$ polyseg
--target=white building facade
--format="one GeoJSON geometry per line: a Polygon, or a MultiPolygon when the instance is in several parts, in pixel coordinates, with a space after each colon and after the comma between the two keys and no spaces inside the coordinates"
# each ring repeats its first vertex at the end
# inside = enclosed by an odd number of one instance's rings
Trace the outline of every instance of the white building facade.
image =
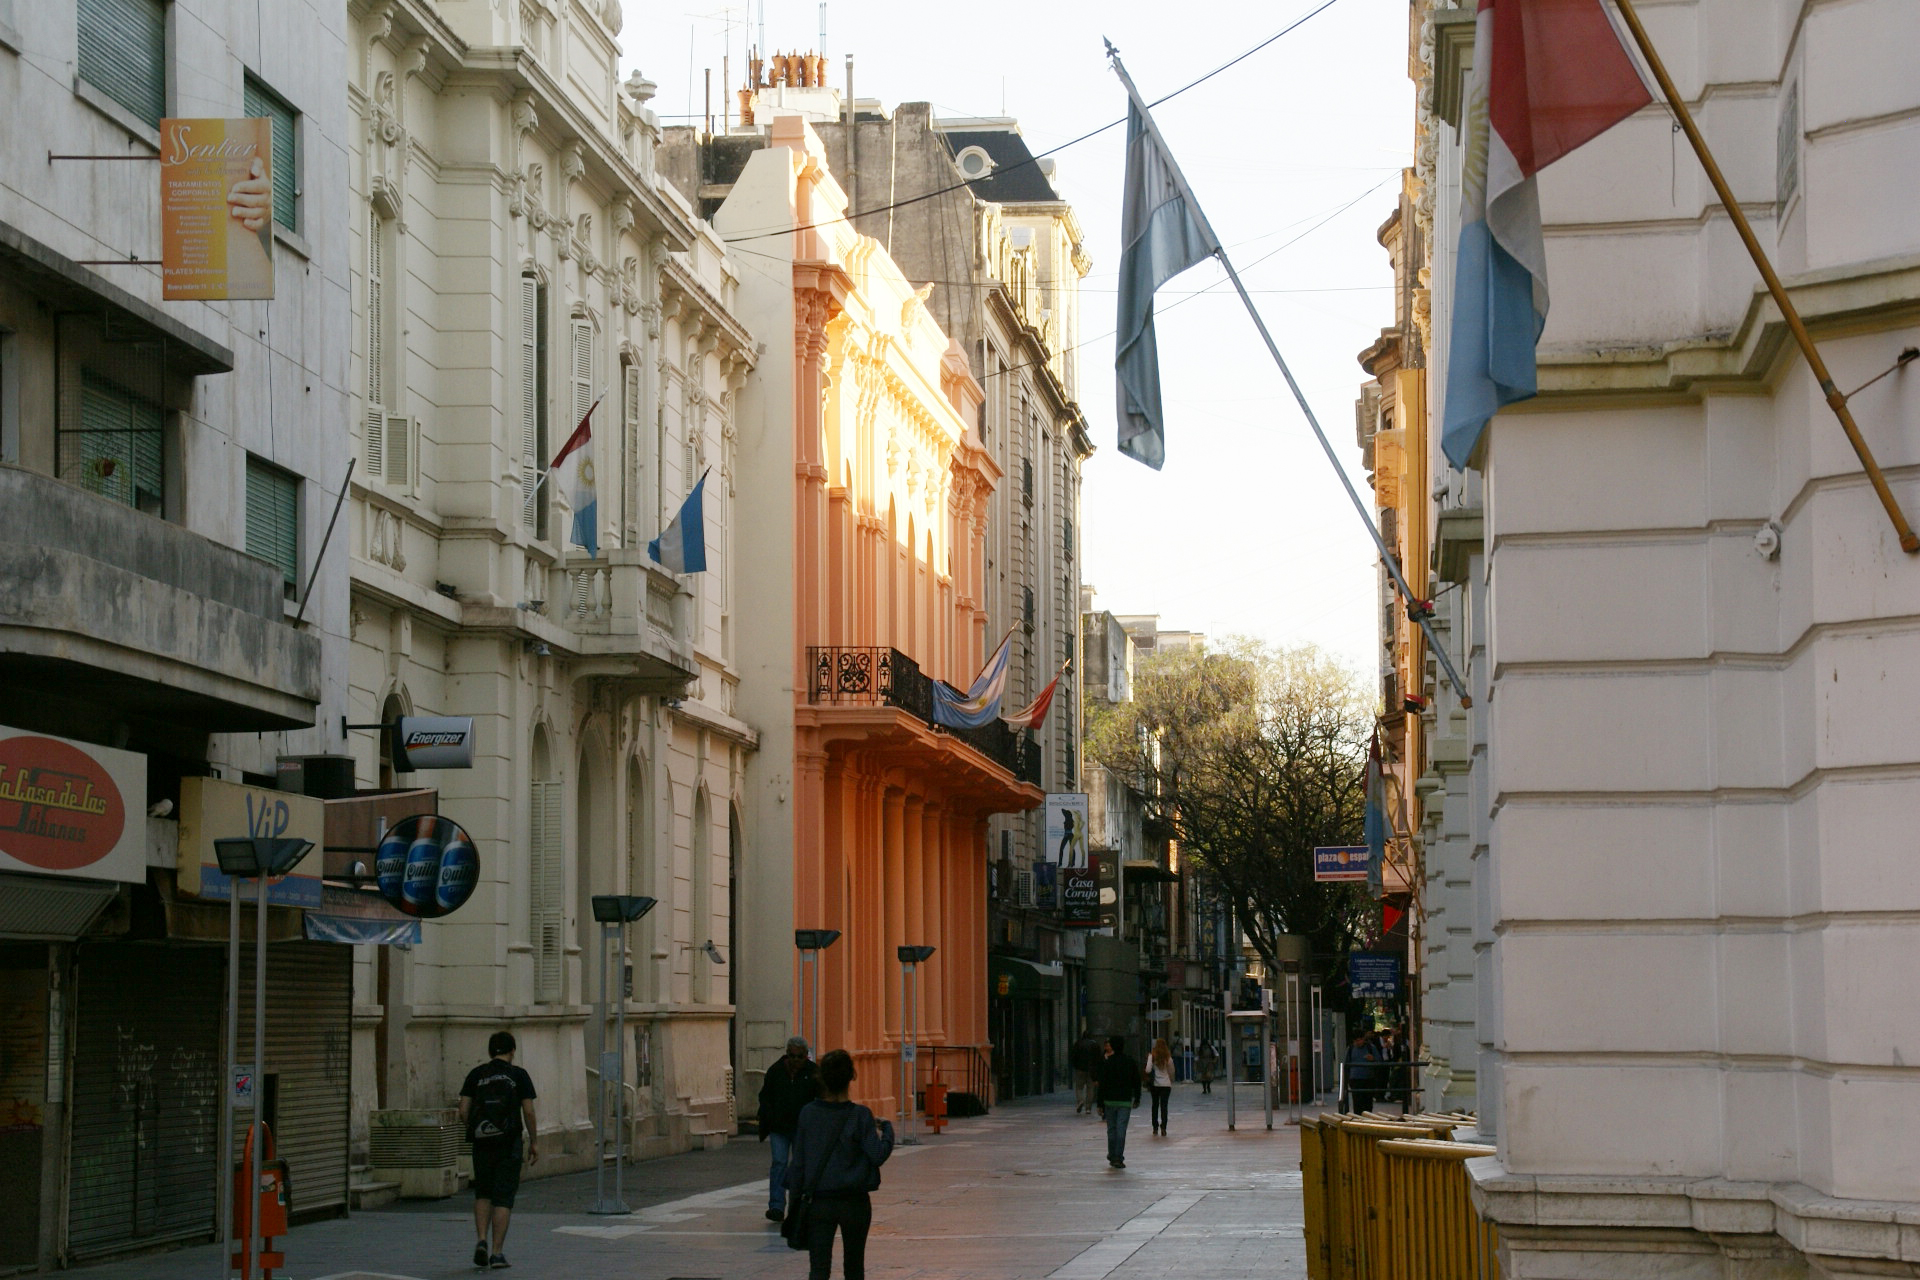
{"type": "MultiPolygon", "coordinates": [[[[1919,642],[1920,562],[1906,554],[1699,167],[1657,103],[1548,171],[1540,181],[1554,306],[1540,347],[1540,397],[1494,419],[1481,466],[1461,473],[1433,452],[1432,537],[1444,641],[1474,688],[1471,712],[1446,688],[1432,690],[1426,845],[1429,880],[1443,879],[1451,948],[1472,947],[1443,996],[1447,1059],[1474,1062],[1482,1131],[1499,1142],[1499,1157],[1470,1163],[1476,1205],[1500,1227],[1503,1275],[1755,1277],[1911,1274],[1920,1263],[1920,1017],[1911,998],[1920,940],[1908,818],[1920,796],[1920,750],[1902,692],[1919,642]]],[[[1907,179],[1920,161],[1920,82],[1899,61],[1920,30],[1910,4],[1773,2],[1730,10],[1708,2],[1647,5],[1642,16],[1842,388],[1853,410],[1907,512],[1920,505],[1920,383],[1898,357],[1920,343],[1920,238],[1907,179]]],[[[1473,56],[1471,11],[1415,6],[1422,134],[1419,211],[1432,245],[1428,339],[1433,442],[1445,384],[1458,194],[1460,85],[1473,56]]],[[[1429,1104],[1449,1095],[1444,1071],[1429,1077],[1429,1104]]]]}
{"type": "MultiPolygon", "coordinates": [[[[730,927],[738,789],[756,734],[734,714],[733,403],[754,360],[754,341],[731,315],[735,277],[721,242],[651,170],[658,127],[643,78],[616,83],[620,5],[525,3],[509,6],[398,1],[352,5],[353,422],[360,463],[351,518],[354,723],[378,723],[406,713],[476,716],[476,767],[417,777],[476,839],[481,887],[460,913],[430,924],[412,953],[374,948],[359,967],[355,1045],[356,1122],[375,1110],[448,1105],[494,1029],[512,1029],[540,1090],[545,1170],[590,1166],[602,1055],[616,1046],[591,1009],[602,998],[593,894],[642,894],[659,903],[629,934],[625,1089],[635,1155],[721,1142],[733,1126],[730,1025],[736,976],[730,927]],[[542,470],[593,406],[598,557],[578,544],[570,494],[542,470]],[[677,577],[646,552],[703,475],[707,572],[677,577]]],[[[399,785],[376,732],[353,739],[361,784],[399,785]]]]}

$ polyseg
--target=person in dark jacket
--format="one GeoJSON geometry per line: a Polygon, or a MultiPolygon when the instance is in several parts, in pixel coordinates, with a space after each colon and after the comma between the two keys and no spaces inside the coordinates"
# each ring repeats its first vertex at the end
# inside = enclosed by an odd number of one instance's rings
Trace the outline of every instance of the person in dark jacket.
{"type": "Polygon", "coordinates": [[[1137,1107],[1141,1098],[1142,1066],[1126,1053],[1122,1035],[1109,1036],[1097,1075],[1096,1094],[1101,1116],[1105,1120],[1108,1134],[1108,1163],[1115,1169],[1125,1168],[1124,1157],[1127,1127],[1132,1109],[1137,1107]]]}
{"type": "Polygon", "coordinates": [[[849,1088],[856,1075],[853,1059],[844,1049],[824,1054],[819,1069],[821,1096],[801,1109],[786,1176],[787,1190],[813,1196],[808,1245],[810,1260],[809,1280],[829,1280],[835,1230],[841,1232],[844,1280],[864,1280],[864,1250],[872,1219],[870,1192],[880,1187],[880,1167],[890,1156],[896,1139],[890,1122],[876,1119],[868,1107],[850,1102],[849,1088]]]}
{"type": "Polygon", "coordinates": [[[1379,1060],[1370,1032],[1362,1026],[1357,1025],[1345,1056],[1347,1087],[1347,1104],[1353,1114],[1363,1114],[1373,1109],[1378,1100],[1375,1080],[1376,1064],[1379,1060]]]}
{"type": "Polygon", "coordinates": [[[1076,1114],[1093,1112],[1095,1105],[1094,1079],[1102,1056],[1101,1041],[1085,1030],[1070,1048],[1069,1059],[1074,1078],[1076,1094],[1076,1114]]]}
{"type": "Polygon", "coordinates": [[[767,1219],[777,1223],[783,1219],[786,1203],[785,1179],[793,1139],[801,1110],[820,1095],[817,1067],[809,1058],[809,1047],[804,1037],[794,1036],[787,1041],[784,1056],[767,1071],[759,1096],[758,1130],[761,1141],[772,1141],[767,1219]]]}

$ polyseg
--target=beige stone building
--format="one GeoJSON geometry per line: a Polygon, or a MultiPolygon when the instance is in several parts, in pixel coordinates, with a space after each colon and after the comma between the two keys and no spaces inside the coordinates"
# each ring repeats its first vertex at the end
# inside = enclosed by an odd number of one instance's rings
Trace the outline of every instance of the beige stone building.
{"type": "Polygon", "coordinates": [[[741,776],[757,736],[735,714],[734,407],[757,345],[731,312],[736,279],[723,244],[652,171],[658,128],[644,79],[616,82],[620,4],[356,2],[349,7],[354,435],[361,462],[352,505],[352,718],[359,724],[416,714],[474,715],[478,750],[473,769],[395,778],[376,732],[353,735],[360,785],[436,784],[442,811],[470,829],[483,861],[480,890],[458,914],[427,925],[418,949],[373,948],[359,960],[354,1047],[355,1124],[376,1109],[446,1105],[493,1030],[510,1026],[539,1088],[547,1171],[590,1163],[600,1052],[614,1046],[590,1012],[599,994],[591,894],[625,892],[659,899],[631,936],[626,1089],[638,1155],[715,1141],[733,1125],[730,1029],[737,972],[730,924],[741,776]],[[568,494],[539,477],[594,402],[598,558],[574,543],[568,494]],[[703,473],[708,571],[686,577],[664,572],[646,553],[703,473]]]}

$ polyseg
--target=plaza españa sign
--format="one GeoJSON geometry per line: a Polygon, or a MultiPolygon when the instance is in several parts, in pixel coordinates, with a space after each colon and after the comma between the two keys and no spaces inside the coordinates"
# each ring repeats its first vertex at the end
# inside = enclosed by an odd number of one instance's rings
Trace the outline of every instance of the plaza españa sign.
{"type": "Polygon", "coordinates": [[[1371,852],[1367,845],[1353,846],[1317,847],[1313,850],[1314,881],[1319,882],[1350,882],[1365,883],[1368,879],[1371,852]]]}

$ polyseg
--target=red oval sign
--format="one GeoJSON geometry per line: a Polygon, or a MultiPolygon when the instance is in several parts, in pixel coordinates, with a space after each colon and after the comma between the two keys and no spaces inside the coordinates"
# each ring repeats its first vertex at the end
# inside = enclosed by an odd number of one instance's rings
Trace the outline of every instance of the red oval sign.
{"type": "Polygon", "coordinates": [[[23,736],[0,741],[0,851],[30,866],[47,871],[71,871],[91,865],[108,855],[119,844],[126,822],[124,802],[113,779],[101,764],[71,744],[43,737],[23,736]]]}

